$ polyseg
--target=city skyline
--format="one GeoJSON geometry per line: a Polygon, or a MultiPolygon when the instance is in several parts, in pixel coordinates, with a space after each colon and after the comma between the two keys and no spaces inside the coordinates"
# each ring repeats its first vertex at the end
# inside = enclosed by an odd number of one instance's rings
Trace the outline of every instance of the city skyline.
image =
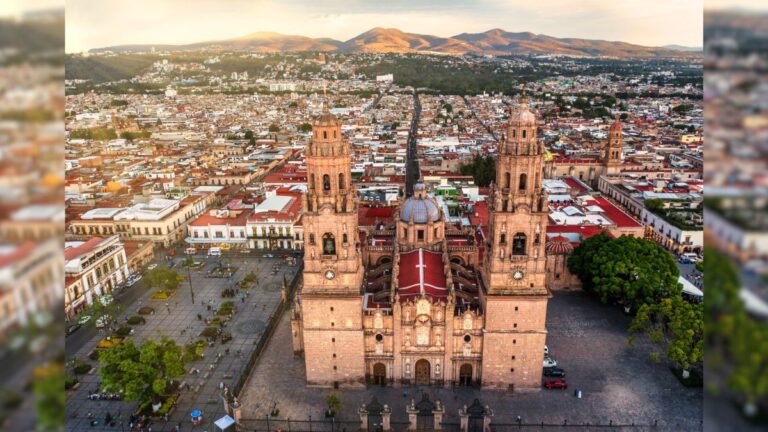
{"type": "Polygon", "coordinates": [[[227,8],[209,0],[195,0],[182,8],[177,0],[157,4],[142,0],[133,3],[130,9],[120,10],[114,3],[74,0],[67,4],[66,52],[72,53],[110,46],[129,44],[182,44],[235,38],[256,32],[266,32],[347,40],[374,27],[394,27],[406,32],[446,37],[464,32],[473,33],[499,28],[512,32],[531,32],[550,36],[618,41],[648,46],[680,45],[699,47],[702,39],[701,1],[689,0],[669,4],[656,0],[649,2],[590,0],[577,5],[561,0],[552,0],[543,5],[533,6],[516,1],[508,2],[485,0],[462,2],[453,0],[437,4],[426,1],[404,2],[399,0],[385,4],[370,4],[360,1],[342,1],[326,2],[321,5],[303,0],[280,2],[265,0],[250,2],[239,0],[227,3],[227,8]]]}

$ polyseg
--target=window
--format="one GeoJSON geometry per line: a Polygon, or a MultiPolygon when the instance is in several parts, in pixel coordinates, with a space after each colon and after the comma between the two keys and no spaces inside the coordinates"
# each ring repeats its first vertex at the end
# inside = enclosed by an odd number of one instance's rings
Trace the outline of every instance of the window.
{"type": "Polygon", "coordinates": [[[315,238],[314,234],[310,234],[309,237],[309,243],[310,245],[314,245],[315,243],[315,238]]]}
{"type": "Polygon", "coordinates": [[[324,175],[323,176],[323,190],[326,191],[330,191],[331,187],[330,178],[330,176],[326,174],[324,175]]]}
{"type": "Polygon", "coordinates": [[[465,335],[463,339],[465,343],[467,343],[471,342],[471,336],[469,335],[465,335]]]}
{"type": "Polygon", "coordinates": [[[344,233],[342,237],[342,240],[343,244],[347,244],[348,242],[348,237],[346,233],[344,233]]]}
{"type": "Polygon", "coordinates": [[[336,358],[336,353],[333,353],[332,357],[335,358],[336,358]]]}
{"type": "Polygon", "coordinates": [[[516,356],[514,355],[512,355],[511,359],[514,360],[516,359],[516,356]]]}
{"type": "Polygon", "coordinates": [[[340,173],[338,176],[338,181],[340,191],[345,189],[345,178],[343,173],[340,173]]]}
{"type": "Polygon", "coordinates": [[[515,344],[516,344],[516,339],[513,339],[512,343],[515,344]]]}
{"type": "Polygon", "coordinates": [[[527,132],[526,130],[522,130],[522,138],[526,138],[526,134],[527,136],[526,132],[527,132]]]}
{"type": "Polygon", "coordinates": [[[514,235],[512,247],[512,255],[526,255],[526,235],[522,233],[518,233],[514,235]]]}
{"type": "Polygon", "coordinates": [[[333,132],[333,138],[336,138],[337,136],[337,132],[335,129],[333,132]]]}
{"type": "Polygon", "coordinates": [[[527,175],[524,173],[520,175],[519,182],[519,190],[521,191],[525,191],[527,188],[527,175]]]}
{"type": "Polygon", "coordinates": [[[330,233],[326,233],[323,237],[323,255],[336,255],[335,242],[335,237],[330,233]]]}
{"type": "Polygon", "coordinates": [[[502,233],[500,236],[500,241],[499,241],[502,245],[506,244],[506,234],[502,233]]]}
{"type": "Polygon", "coordinates": [[[505,173],[504,176],[504,188],[509,188],[510,186],[510,173],[505,173]]]}
{"type": "Polygon", "coordinates": [[[332,338],[332,342],[335,343],[335,338],[332,338]]]}
{"type": "Polygon", "coordinates": [[[315,188],[315,177],[314,173],[310,175],[310,178],[309,187],[312,190],[316,189],[315,188]]]}
{"type": "Polygon", "coordinates": [[[403,238],[407,238],[407,233],[408,235],[407,228],[404,228],[403,231],[403,238]]]}
{"type": "Polygon", "coordinates": [[[382,342],[383,340],[383,335],[381,334],[377,334],[375,337],[376,341],[378,342],[382,342]]]}
{"type": "Polygon", "coordinates": [[[519,310],[518,306],[515,306],[514,310],[517,311],[519,310]]]}
{"type": "Polygon", "coordinates": [[[327,139],[328,135],[327,137],[327,131],[323,131],[323,139],[327,139]]]}
{"type": "Polygon", "coordinates": [[[423,241],[424,239],[424,230],[417,230],[417,238],[419,241],[423,241]]]}
{"type": "Polygon", "coordinates": [[[331,322],[331,326],[334,327],[335,326],[335,322],[331,322]]]}
{"type": "Polygon", "coordinates": [[[333,312],[334,311],[334,307],[330,307],[330,311],[333,312]]]}

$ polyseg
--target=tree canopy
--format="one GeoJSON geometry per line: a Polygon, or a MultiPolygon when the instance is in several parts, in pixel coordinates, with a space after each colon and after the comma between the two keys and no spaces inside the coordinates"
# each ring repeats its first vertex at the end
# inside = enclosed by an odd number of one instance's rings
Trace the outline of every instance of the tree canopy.
{"type": "Polygon", "coordinates": [[[475,182],[478,186],[485,187],[495,180],[496,172],[495,159],[491,156],[482,157],[480,156],[476,156],[471,163],[462,166],[460,170],[462,175],[472,175],[475,182]]]}
{"type": "MultiPolygon", "coordinates": [[[[691,303],[683,299],[681,295],[672,295],[655,304],[646,304],[642,305],[630,326],[630,333],[647,332],[652,342],[666,347],[666,357],[684,371],[689,371],[693,367],[699,367],[703,365],[704,342],[703,303],[691,303]]],[[[659,359],[659,353],[652,353],[652,358],[659,359]]],[[[634,340],[631,335],[630,343],[634,340]]]]}
{"type": "Polygon", "coordinates": [[[138,401],[157,400],[166,395],[174,379],[184,374],[184,367],[182,349],[172,340],[163,336],[159,341],[155,340],[145,340],[137,347],[132,340],[128,340],[124,343],[116,345],[100,353],[99,358],[101,365],[99,373],[104,391],[113,392],[123,390],[125,399],[129,401],[138,401]]]}
{"type": "Polygon", "coordinates": [[[574,251],[567,264],[571,272],[579,276],[585,290],[598,296],[603,303],[618,301],[625,306],[636,309],[642,305],[655,303],[665,297],[679,294],[681,289],[678,283],[679,270],[672,255],[652,241],[628,236],[622,236],[614,240],[604,232],[583,241],[574,251]]]}
{"type": "Polygon", "coordinates": [[[144,279],[150,287],[157,288],[167,291],[171,291],[177,289],[182,281],[185,279],[174,270],[164,267],[157,267],[156,269],[150,270],[144,275],[144,279]]]}

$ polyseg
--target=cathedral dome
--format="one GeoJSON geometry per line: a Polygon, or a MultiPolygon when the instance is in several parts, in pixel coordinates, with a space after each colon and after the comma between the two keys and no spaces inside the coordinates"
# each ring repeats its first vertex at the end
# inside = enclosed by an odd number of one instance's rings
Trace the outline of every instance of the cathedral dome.
{"type": "Polygon", "coordinates": [[[314,126],[324,127],[333,126],[339,126],[340,123],[336,116],[331,113],[325,110],[314,122],[314,126]]]}
{"type": "Polygon", "coordinates": [[[558,235],[549,239],[545,246],[546,253],[552,255],[568,255],[572,253],[574,248],[570,242],[566,237],[558,235]]]}
{"type": "Polygon", "coordinates": [[[509,120],[509,125],[514,127],[521,126],[536,126],[537,121],[535,114],[528,110],[527,106],[516,110],[511,113],[509,120]]]}
{"type": "Polygon", "coordinates": [[[611,125],[609,130],[612,132],[617,131],[622,131],[622,125],[620,121],[620,118],[617,116],[614,123],[611,125]]]}
{"type": "Polygon", "coordinates": [[[427,197],[425,188],[423,184],[418,184],[414,186],[414,196],[406,200],[403,204],[400,210],[400,219],[404,222],[408,222],[413,218],[413,223],[422,223],[435,222],[440,219],[440,211],[438,206],[433,199],[427,197]]]}

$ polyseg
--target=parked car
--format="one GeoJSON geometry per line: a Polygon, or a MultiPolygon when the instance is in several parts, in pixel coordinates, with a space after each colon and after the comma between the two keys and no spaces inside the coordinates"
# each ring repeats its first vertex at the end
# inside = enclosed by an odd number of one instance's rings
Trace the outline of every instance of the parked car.
{"type": "Polygon", "coordinates": [[[185,249],[185,254],[189,255],[193,255],[197,253],[197,252],[196,248],[190,247],[185,249]]]}
{"type": "Polygon", "coordinates": [[[83,315],[78,318],[78,324],[80,325],[84,325],[88,323],[91,319],[91,316],[89,315],[83,315]]]}
{"type": "Polygon", "coordinates": [[[108,294],[104,294],[99,297],[99,301],[102,305],[106,306],[112,303],[114,299],[113,298],[112,296],[108,294]]]}
{"type": "Polygon", "coordinates": [[[545,367],[543,370],[543,375],[547,377],[564,378],[565,376],[565,372],[563,369],[556,367],[545,367]]]}
{"type": "Polygon", "coordinates": [[[208,256],[221,256],[222,254],[222,252],[220,248],[216,247],[211,247],[208,251],[208,256]]]}
{"type": "Polygon", "coordinates": [[[66,335],[68,336],[72,334],[76,331],[82,327],[82,325],[78,323],[77,323],[75,324],[74,324],[67,326],[66,331],[66,335]]]}
{"type": "Polygon", "coordinates": [[[543,366],[544,368],[551,367],[556,367],[557,365],[557,361],[548,357],[545,357],[543,361],[543,366]]]}
{"type": "Polygon", "coordinates": [[[566,381],[562,379],[558,378],[554,378],[556,379],[549,379],[545,380],[544,385],[545,388],[550,389],[567,389],[568,385],[566,381]]]}
{"type": "Polygon", "coordinates": [[[158,264],[154,263],[152,263],[148,265],[147,269],[149,270],[153,270],[158,267],[158,264]]]}
{"type": "Polygon", "coordinates": [[[682,257],[677,261],[681,264],[691,264],[693,263],[689,258],[685,257],[682,257]]]}
{"type": "Polygon", "coordinates": [[[273,254],[269,253],[262,255],[267,258],[272,258],[273,256],[273,254]]]}
{"type": "Polygon", "coordinates": [[[249,249],[241,249],[240,252],[242,254],[247,254],[251,252],[251,250],[249,249]]]}
{"type": "Polygon", "coordinates": [[[104,315],[102,316],[96,320],[96,326],[97,328],[101,328],[107,326],[110,322],[112,317],[108,315],[104,315]]]}
{"type": "Polygon", "coordinates": [[[131,275],[127,280],[127,286],[130,287],[132,286],[142,278],[142,275],[140,274],[133,274],[135,275],[131,275]]]}

